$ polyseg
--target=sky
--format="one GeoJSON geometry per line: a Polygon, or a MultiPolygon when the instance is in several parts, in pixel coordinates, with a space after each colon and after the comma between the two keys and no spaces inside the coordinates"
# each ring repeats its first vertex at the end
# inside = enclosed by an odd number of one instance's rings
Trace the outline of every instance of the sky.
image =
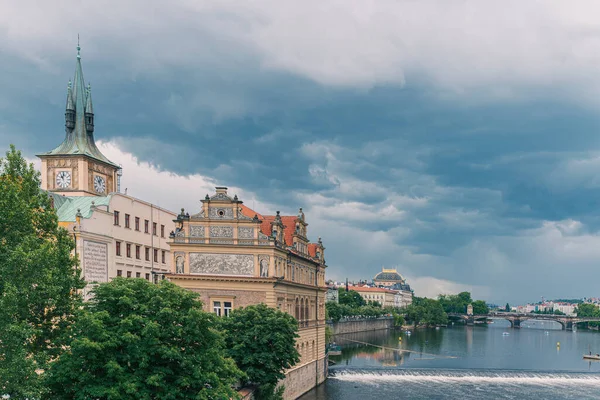
{"type": "Polygon", "coordinates": [[[262,213],[296,214],[299,206],[306,212],[310,240],[324,239],[328,279],[370,279],[383,267],[399,269],[420,297],[469,290],[475,297],[501,304],[600,295],[600,219],[598,215],[600,152],[600,5],[599,1],[506,1],[350,0],[258,1],[144,0],[89,2],[64,0],[57,2],[0,0],[0,150],[13,143],[33,162],[36,154],[55,148],[64,138],[64,111],[67,82],[73,77],[78,33],[85,81],[91,83],[95,110],[95,136],[105,156],[123,166],[123,184],[129,194],[174,210],[198,211],[199,200],[219,186],[228,186],[246,205],[262,213]]]}

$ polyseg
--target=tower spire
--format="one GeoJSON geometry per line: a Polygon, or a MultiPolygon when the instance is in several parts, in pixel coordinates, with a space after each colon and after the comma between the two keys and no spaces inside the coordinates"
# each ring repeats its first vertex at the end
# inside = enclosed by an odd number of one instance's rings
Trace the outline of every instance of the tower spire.
{"type": "Polygon", "coordinates": [[[65,125],[67,129],[73,129],[75,126],[75,107],[73,103],[72,90],[72,83],[69,79],[67,90],[67,98],[65,116],[65,125]]]}
{"type": "Polygon", "coordinates": [[[118,165],[114,164],[103,155],[96,146],[94,139],[94,113],[91,96],[91,85],[86,86],[84,80],[81,61],[81,48],[78,35],[77,51],[75,73],[73,81],[69,83],[67,90],[67,101],[65,115],[66,135],[64,141],[57,147],[51,151],[40,156],[52,155],[50,156],[63,155],[85,155],[110,165],[118,169],[118,165]]]}
{"type": "Polygon", "coordinates": [[[86,102],[85,111],[86,129],[89,135],[94,131],[94,113],[92,104],[91,91],[91,84],[88,82],[86,93],[86,102]]]}

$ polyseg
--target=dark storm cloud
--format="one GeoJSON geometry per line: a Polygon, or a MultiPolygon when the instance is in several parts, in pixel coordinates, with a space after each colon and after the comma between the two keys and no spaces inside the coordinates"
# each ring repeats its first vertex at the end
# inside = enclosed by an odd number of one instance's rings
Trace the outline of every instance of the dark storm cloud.
{"type": "Polygon", "coordinates": [[[398,265],[414,277],[427,276],[489,288],[490,300],[527,299],[511,281],[515,274],[542,275],[531,294],[536,298],[547,291],[565,297],[564,286],[551,279],[566,266],[588,272],[597,254],[585,250],[600,244],[596,233],[600,226],[596,210],[600,184],[595,172],[600,166],[597,60],[600,34],[584,29],[596,22],[587,13],[556,5],[540,10],[509,1],[501,7],[472,3],[439,8],[439,2],[381,2],[374,11],[350,12],[360,4],[350,2],[341,8],[327,2],[286,6],[278,2],[262,2],[253,6],[231,2],[175,2],[169,6],[153,1],[110,6],[91,3],[68,12],[49,7],[42,13],[36,4],[27,21],[19,21],[19,8],[5,7],[0,15],[0,144],[14,143],[30,155],[50,149],[62,141],[65,86],[74,69],[74,29],[86,31],[82,54],[85,79],[91,81],[96,113],[96,138],[111,142],[162,170],[182,175],[199,174],[257,195],[257,199],[289,213],[304,205],[313,233],[325,237],[331,277],[368,277],[382,265],[398,265]],[[561,28],[548,32],[549,21],[562,20],[561,28]]]}

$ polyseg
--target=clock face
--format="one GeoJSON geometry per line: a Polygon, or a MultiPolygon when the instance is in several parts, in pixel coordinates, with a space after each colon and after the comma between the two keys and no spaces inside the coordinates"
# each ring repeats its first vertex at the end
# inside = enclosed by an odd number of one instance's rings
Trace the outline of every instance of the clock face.
{"type": "Polygon", "coordinates": [[[71,176],[70,172],[66,171],[61,171],[57,173],[56,178],[56,183],[57,187],[62,188],[66,188],[70,187],[71,183],[71,176]]]}
{"type": "Polygon", "coordinates": [[[100,193],[104,193],[106,189],[105,180],[100,176],[95,176],[94,179],[94,188],[96,192],[100,193]]]}

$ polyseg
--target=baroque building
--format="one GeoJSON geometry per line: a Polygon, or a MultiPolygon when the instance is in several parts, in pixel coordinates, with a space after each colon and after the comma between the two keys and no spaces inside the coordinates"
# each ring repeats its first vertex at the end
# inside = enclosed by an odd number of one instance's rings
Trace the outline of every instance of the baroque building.
{"type": "Polygon", "coordinates": [[[176,214],[139,199],[119,193],[120,167],[105,157],[97,147],[94,138],[95,124],[90,85],[85,86],[81,62],[80,48],[78,44],[74,80],[68,84],[65,114],[65,138],[59,146],[48,152],[37,155],[41,160],[41,187],[49,193],[58,216],[59,224],[73,234],[76,242],[76,253],[79,257],[82,275],[89,284],[83,291],[86,298],[95,283],[105,282],[116,276],[145,278],[154,281],[172,268],[168,234],[174,227],[173,220],[176,214]]]}
{"type": "Polygon", "coordinates": [[[183,211],[176,218],[176,230],[171,233],[172,272],[165,277],[184,288],[198,292],[206,310],[225,318],[232,309],[262,303],[293,315],[299,321],[299,336],[297,346],[300,356],[300,362],[286,373],[285,383],[285,398],[296,398],[325,380],[327,365],[325,350],[325,299],[326,295],[324,247],[320,239],[315,243],[309,242],[307,230],[308,224],[301,208],[296,216],[281,216],[278,210],[275,215],[263,215],[245,206],[236,195],[231,197],[225,187],[218,187],[212,196],[206,196],[199,211],[191,216],[183,211]]]}

